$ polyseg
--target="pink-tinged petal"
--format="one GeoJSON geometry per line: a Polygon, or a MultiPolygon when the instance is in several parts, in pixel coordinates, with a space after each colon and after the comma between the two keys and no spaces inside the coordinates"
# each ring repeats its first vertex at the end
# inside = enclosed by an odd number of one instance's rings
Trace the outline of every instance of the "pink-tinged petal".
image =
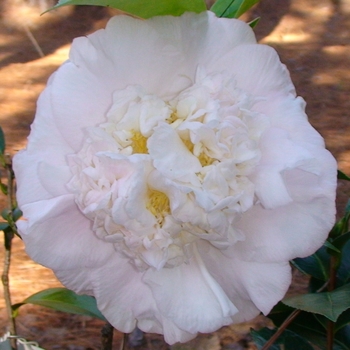
{"type": "Polygon", "coordinates": [[[53,109],[59,127],[67,142],[75,149],[81,145],[83,128],[103,122],[104,117],[111,105],[113,92],[119,89],[124,89],[130,85],[142,85],[147,93],[154,93],[160,96],[171,96],[188,86],[194,78],[198,64],[205,64],[209,61],[214,62],[231,47],[248,42],[255,43],[254,35],[249,26],[239,21],[224,20],[220,21],[214,16],[203,13],[193,22],[193,14],[188,14],[183,17],[181,25],[177,19],[171,17],[161,18],[157,17],[148,21],[141,21],[125,16],[119,16],[111,19],[105,30],[100,30],[93,35],[74,39],[70,54],[70,60],[60,68],[53,84],[53,109]],[[222,31],[235,34],[230,36],[229,46],[221,44],[222,31]],[[207,30],[211,23],[215,24],[211,30],[207,30]],[[167,81],[172,84],[164,84],[164,76],[167,81]],[[91,101],[87,105],[84,101],[91,101]],[[107,44],[113,41],[113,45],[107,44]]]}
{"type": "Polygon", "coordinates": [[[220,251],[204,241],[200,243],[199,250],[202,258],[210,273],[220,285],[238,310],[237,314],[233,316],[233,322],[243,322],[252,319],[261,312],[267,315],[274,305],[283,298],[291,282],[291,270],[288,261],[277,263],[248,262],[241,259],[236,249],[232,248],[222,251],[220,251]]]}
{"type": "Polygon", "coordinates": [[[165,317],[162,318],[163,330],[164,338],[166,342],[170,345],[172,345],[178,342],[184,343],[189,341],[193,339],[197,336],[197,333],[191,333],[181,329],[176,326],[172,321],[165,317]]]}
{"type": "Polygon", "coordinates": [[[283,91],[279,94],[274,94],[268,99],[263,99],[254,105],[252,109],[269,116],[269,121],[272,127],[288,131],[288,138],[301,146],[307,144],[319,147],[324,149],[324,140],[320,135],[310,124],[305,113],[306,102],[300,97],[295,98],[293,94],[286,95],[283,91]]]}
{"type": "Polygon", "coordinates": [[[28,204],[21,207],[25,219],[27,224],[19,226],[20,233],[26,246],[27,253],[37,262],[54,270],[63,269],[71,269],[79,267],[93,267],[103,265],[114,251],[112,244],[103,241],[97,238],[92,230],[92,222],[82,214],[75,203],[73,195],[69,194],[51,199],[28,204]]]}
{"type": "Polygon", "coordinates": [[[151,289],[156,302],[162,315],[170,320],[179,328],[185,330],[190,333],[205,332],[211,332],[219,328],[232,322],[231,317],[236,314],[237,310],[215,279],[211,276],[195,248],[193,248],[193,255],[188,263],[169,269],[164,268],[158,271],[150,269],[146,272],[143,280],[151,289]]]}
{"type": "Polygon", "coordinates": [[[67,179],[66,154],[72,152],[70,146],[66,143],[56,125],[55,120],[52,115],[51,102],[51,85],[54,78],[50,78],[49,84],[41,95],[37,103],[38,107],[34,122],[31,127],[31,132],[28,138],[28,145],[26,149],[21,151],[14,156],[13,161],[13,167],[16,175],[17,183],[17,199],[20,206],[32,202],[51,198],[57,194],[62,195],[68,193],[64,187],[64,183],[67,179]],[[60,188],[55,190],[55,193],[41,182],[42,179],[39,174],[39,162],[41,162],[49,167],[55,167],[58,171],[51,173],[53,183],[60,188]]]}
{"type": "Polygon", "coordinates": [[[290,78],[289,73],[285,66],[280,63],[280,60],[276,52],[273,48],[263,45],[256,45],[244,44],[233,48],[228,55],[226,55],[217,61],[217,66],[226,68],[233,76],[236,81],[238,86],[244,91],[258,97],[268,97],[271,104],[272,99],[277,97],[281,94],[285,95],[289,93],[295,94],[295,89],[290,78]],[[271,95],[273,93],[275,97],[271,95]]]}
{"type": "Polygon", "coordinates": [[[181,178],[189,174],[199,172],[202,168],[198,158],[193,155],[187,148],[179,136],[170,125],[163,123],[154,129],[153,135],[149,138],[147,144],[150,155],[154,161],[154,165],[157,170],[165,176],[171,179],[181,178]]]}
{"type": "Polygon", "coordinates": [[[334,222],[335,214],[334,201],[322,196],[313,199],[308,202],[296,202],[271,210],[257,205],[244,214],[237,226],[246,236],[245,242],[238,242],[237,245],[242,252],[246,252],[246,259],[259,262],[276,262],[293,259],[296,257],[304,257],[309,255],[316,251],[324,242],[334,222]]]}
{"type": "Polygon", "coordinates": [[[266,314],[284,296],[291,279],[289,259],[310,255],[322,245],[335,220],[336,162],[324,148],[324,141],[306,120],[304,100],[296,97],[289,75],[273,49],[257,44],[249,25],[237,20],[216,18],[212,12],[199,14],[187,13],[180,17],[160,16],[145,21],[121,15],[111,19],[105,29],[74,41],[69,59],[51,78],[38,103],[38,110],[27,147],[14,158],[14,168],[18,184],[18,202],[26,217],[17,224],[31,258],[51,268],[65,285],[76,292],[94,295],[101,311],[113,326],[124,332],[131,332],[137,325],[142,331],[161,333],[169,344],[190,340],[199,332],[210,332],[230,323],[245,321],[262,312],[266,314]]]}
{"type": "Polygon", "coordinates": [[[289,193],[281,172],[300,167],[311,172],[318,172],[318,166],[314,155],[306,148],[290,140],[290,136],[289,132],[283,129],[273,128],[269,128],[262,136],[260,140],[261,159],[250,179],[254,183],[256,193],[262,205],[267,209],[271,209],[291,203],[292,199],[289,193]]]}
{"type": "Polygon", "coordinates": [[[89,292],[94,295],[97,301],[98,308],[112,325],[117,329],[126,333],[130,333],[137,326],[142,330],[146,332],[151,332],[162,333],[161,317],[149,287],[142,280],[142,274],[130,262],[127,258],[114,251],[114,254],[110,255],[107,262],[103,266],[90,269],[77,269],[73,271],[60,269],[56,272],[57,276],[66,287],[81,293],[89,292]]]}

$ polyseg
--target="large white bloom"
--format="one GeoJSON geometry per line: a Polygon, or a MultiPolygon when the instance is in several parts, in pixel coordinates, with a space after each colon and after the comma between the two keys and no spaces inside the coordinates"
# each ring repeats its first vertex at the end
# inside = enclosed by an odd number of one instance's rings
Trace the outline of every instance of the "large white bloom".
{"type": "Polygon", "coordinates": [[[106,29],[74,40],[69,59],[51,78],[39,101],[27,148],[15,157],[14,165],[18,183],[18,201],[26,219],[18,223],[30,257],[54,270],[61,282],[76,292],[94,295],[100,309],[113,326],[124,332],[131,332],[136,325],[143,331],[162,333],[168,343],[190,340],[199,332],[211,332],[224,325],[250,319],[261,311],[266,314],[284,295],[290,283],[290,259],[311,255],[323,242],[334,221],[335,209],[336,162],[324,146],[324,141],[308,122],[304,112],[305,102],[296,95],[288,73],[272,48],[257,44],[253,32],[247,24],[237,20],[216,18],[212,13],[186,14],[179,18],[159,17],[145,21],[123,16],[111,18],[106,29]]]}

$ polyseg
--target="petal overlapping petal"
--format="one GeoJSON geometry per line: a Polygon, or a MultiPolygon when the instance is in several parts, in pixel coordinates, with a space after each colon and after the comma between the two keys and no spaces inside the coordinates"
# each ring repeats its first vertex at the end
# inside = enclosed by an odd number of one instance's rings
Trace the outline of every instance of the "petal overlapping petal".
{"type": "Polygon", "coordinates": [[[272,48],[257,44],[250,26],[238,20],[217,18],[210,12],[199,14],[187,13],[180,17],[157,17],[145,21],[125,16],[112,17],[105,29],[73,42],[69,58],[51,78],[39,101],[27,148],[14,157],[14,168],[18,183],[18,201],[25,218],[17,223],[30,256],[40,263],[53,269],[62,283],[76,292],[94,295],[101,311],[113,326],[124,332],[131,332],[135,326],[146,332],[162,333],[169,344],[192,339],[199,332],[210,332],[230,323],[248,320],[261,312],[267,314],[286,292],[291,280],[289,260],[311,254],[322,245],[335,219],[336,162],[324,146],[324,141],[307,120],[304,100],[297,97],[288,72],[272,48]]]}

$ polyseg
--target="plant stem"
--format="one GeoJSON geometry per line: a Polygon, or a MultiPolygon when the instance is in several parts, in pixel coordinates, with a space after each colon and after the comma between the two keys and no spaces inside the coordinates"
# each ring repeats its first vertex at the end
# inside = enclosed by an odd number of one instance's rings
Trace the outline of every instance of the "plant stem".
{"type": "Polygon", "coordinates": [[[112,350],[113,340],[113,333],[114,329],[112,325],[111,324],[107,322],[103,327],[101,331],[101,350],[112,350]]]}
{"type": "Polygon", "coordinates": [[[301,311],[302,310],[296,309],[298,310],[294,310],[289,316],[282,324],[278,330],[276,332],[265,344],[262,348],[261,350],[268,350],[274,343],[283,332],[294,319],[298,316],[301,311]]]}
{"type": "MultiPolygon", "coordinates": [[[[9,275],[11,260],[11,256],[12,240],[14,236],[12,229],[4,231],[5,254],[4,265],[2,276],[2,282],[4,290],[4,297],[10,325],[10,335],[16,335],[16,325],[12,310],[11,296],[9,282],[9,275]]],[[[9,213],[9,221],[13,222],[12,214],[13,206],[13,198],[14,176],[13,174],[11,158],[8,156],[6,159],[7,182],[8,189],[7,196],[7,202],[9,213]]],[[[12,338],[10,339],[12,349],[17,349],[16,339],[12,338]]]]}

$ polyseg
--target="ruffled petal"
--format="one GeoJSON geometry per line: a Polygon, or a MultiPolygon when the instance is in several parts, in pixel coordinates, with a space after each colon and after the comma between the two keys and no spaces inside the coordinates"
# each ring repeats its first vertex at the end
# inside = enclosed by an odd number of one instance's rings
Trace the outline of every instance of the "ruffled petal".
{"type": "Polygon", "coordinates": [[[28,145],[26,149],[21,151],[14,156],[13,161],[13,167],[16,175],[17,183],[17,199],[20,207],[28,203],[52,198],[56,195],[63,195],[69,193],[63,185],[69,176],[65,157],[67,153],[71,153],[72,149],[65,141],[57,127],[52,114],[51,101],[51,85],[54,78],[51,78],[46,88],[40,97],[37,103],[37,111],[34,122],[31,127],[31,132],[28,138],[28,145]],[[53,190],[51,186],[47,186],[42,182],[43,168],[44,163],[46,169],[54,167],[56,171],[50,171],[50,181],[57,187],[53,190]]]}
{"type": "Polygon", "coordinates": [[[304,257],[309,255],[316,251],[324,242],[334,222],[335,213],[334,202],[325,197],[316,197],[312,201],[304,203],[302,202],[289,204],[272,210],[266,209],[258,205],[255,206],[243,215],[242,219],[237,224],[237,228],[243,231],[246,237],[246,241],[237,243],[237,248],[244,252],[245,259],[260,262],[272,262],[287,261],[299,257],[304,257]]]}
{"type": "Polygon", "coordinates": [[[154,167],[165,176],[171,179],[180,178],[192,173],[200,171],[201,165],[198,159],[188,150],[183,142],[170,125],[163,123],[154,129],[154,134],[149,139],[147,143],[150,155],[154,161],[154,167]]]}
{"type": "Polygon", "coordinates": [[[196,249],[194,247],[192,259],[187,263],[170,269],[163,269],[159,271],[150,269],[146,272],[143,280],[151,289],[156,302],[162,315],[173,322],[177,327],[190,333],[205,332],[211,332],[219,328],[232,322],[231,317],[238,312],[237,310],[220,286],[210,274],[208,271],[196,249]]]}
{"type": "Polygon", "coordinates": [[[238,311],[233,317],[233,322],[243,322],[253,318],[262,312],[266,315],[278,301],[283,298],[291,282],[291,270],[288,261],[277,263],[258,263],[241,260],[236,248],[230,248],[223,251],[217,249],[205,242],[201,242],[199,246],[199,251],[204,262],[207,268],[210,273],[220,285],[227,295],[233,302],[238,311]]]}
{"type": "Polygon", "coordinates": [[[221,67],[226,67],[233,75],[236,82],[240,89],[253,95],[262,98],[267,97],[271,104],[271,99],[278,99],[281,94],[287,95],[289,92],[295,96],[295,89],[290,77],[289,73],[285,66],[281,64],[280,60],[276,52],[273,48],[263,45],[251,45],[247,43],[233,48],[229,53],[221,57],[216,64],[221,67]]]}
{"type": "Polygon", "coordinates": [[[92,230],[92,222],[83,215],[74,202],[74,196],[70,194],[21,206],[25,219],[18,222],[19,231],[26,246],[26,251],[33,259],[41,264],[54,270],[65,269],[72,269],[78,267],[93,267],[103,265],[114,251],[112,244],[104,242],[96,237],[92,230]]]}
{"type": "Polygon", "coordinates": [[[82,293],[90,290],[96,299],[98,308],[112,325],[117,329],[126,333],[130,333],[137,325],[142,331],[149,332],[162,333],[161,317],[153,298],[150,289],[146,284],[142,282],[142,274],[135,267],[131,265],[127,258],[119,255],[115,252],[102,267],[86,270],[58,270],[56,274],[66,287],[82,293]],[[81,286],[89,287],[82,290],[81,286]],[[85,280],[89,281],[88,285],[85,280]]]}
{"type": "Polygon", "coordinates": [[[76,292],[94,295],[101,311],[113,326],[124,332],[131,332],[137,325],[142,331],[161,333],[169,344],[190,340],[199,332],[210,332],[230,323],[245,321],[262,312],[266,314],[284,296],[291,279],[289,260],[311,254],[322,245],[335,220],[336,162],[324,148],[324,140],[308,123],[303,100],[297,97],[288,73],[273,49],[257,44],[250,26],[238,20],[217,18],[212,12],[200,14],[187,13],[180,17],[156,17],[145,21],[125,16],[112,17],[105,29],[73,42],[69,59],[51,78],[38,103],[38,110],[26,150],[15,156],[14,167],[18,183],[18,201],[26,219],[18,220],[18,227],[31,257],[40,263],[53,269],[62,283],[76,292]]]}

